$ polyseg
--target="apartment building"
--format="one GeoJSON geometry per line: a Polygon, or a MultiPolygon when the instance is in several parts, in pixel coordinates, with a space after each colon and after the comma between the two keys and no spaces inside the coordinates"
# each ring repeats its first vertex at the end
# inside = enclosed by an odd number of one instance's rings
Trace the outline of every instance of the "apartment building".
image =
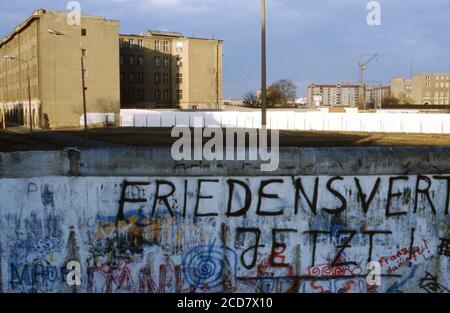
{"type": "Polygon", "coordinates": [[[360,89],[358,85],[346,84],[312,84],[307,87],[307,98],[306,102],[309,107],[329,107],[333,106],[352,107],[357,107],[359,97],[360,89]]]}
{"type": "Polygon", "coordinates": [[[222,105],[222,41],[209,39],[184,37],[181,33],[156,31],[149,30],[146,34],[136,35],[120,35],[120,74],[122,107],[147,108],[211,109],[220,109],[222,105]]]}
{"type": "MultiPolygon", "coordinates": [[[[54,128],[63,127],[79,127],[83,114],[83,99],[81,57],[83,57],[85,68],[84,73],[87,109],[89,122],[93,116],[104,116],[107,123],[118,123],[120,111],[119,50],[117,43],[119,36],[119,22],[101,17],[84,15],[80,19],[80,23],[72,23],[67,12],[39,9],[0,42],[0,53],[1,111],[9,125],[28,125],[30,113],[33,126],[54,128]],[[28,85],[28,72],[30,76],[32,105],[29,112],[28,85]]],[[[96,121],[103,122],[102,117],[96,121]]]]}
{"type": "Polygon", "coordinates": [[[393,96],[399,99],[401,104],[432,105],[450,105],[450,73],[424,73],[415,75],[411,78],[398,77],[391,79],[391,91],[393,96]]]}
{"type": "Polygon", "coordinates": [[[383,99],[386,97],[390,96],[391,91],[390,90],[390,86],[371,86],[366,89],[366,107],[369,108],[373,108],[377,109],[382,107],[383,99]]]}

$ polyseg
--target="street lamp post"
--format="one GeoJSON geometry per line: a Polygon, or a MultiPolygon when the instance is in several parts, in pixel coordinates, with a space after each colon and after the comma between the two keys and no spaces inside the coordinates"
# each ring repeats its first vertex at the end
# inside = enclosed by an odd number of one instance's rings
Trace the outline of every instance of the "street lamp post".
{"type": "Polygon", "coordinates": [[[266,83],[266,27],[265,4],[265,0],[261,0],[262,10],[262,30],[261,28],[262,34],[262,65],[261,94],[262,116],[262,126],[265,127],[266,125],[266,108],[267,104],[266,83]]]}
{"type": "Polygon", "coordinates": [[[83,103],[84,123],[84,133],[85,137],[86,145],[88,144],[88,135],[87,116],[86,96],[85,76],[84,62],[83,51],[81,51],[81,67],[82,87],[82,93],[83,103]]]}
{"type": "Polygon", "coordinates": [[[31,101],[31,92],[30,73],[30,65],[28,60],[24,60],[19,58],[8,55],[5,55],[4,58],[8,60],[16,60],[27,64],[27,77],[28,89],[28,93],[29,109],[28,107],[29,115],[29,119],[30,135],[34,134],[33,133],[32,113],[32,111],[31,106],[32,108],[31,101]]]}
{"type": "MultiPolygon", "coordinates": [[[[4,86],[2,86],[2,128],[5,129],[6,129],[5,109],[6,100],[7,102],[6,97],[6,90],[7,78],[6,64],[5,65],[5,71],[6,73],[5,78],[4,82],[5,80],[4,86]]],[[[5,60],[5,64],[6,63],[6,59],[3,60],[5,60]]]]}
{"type": "MultiPolygon", "coordinates": [[[[86,94],[85,75],[84,60],[83,49],[80,43],[81,60],[81,64],[82,94],[83,105],[84,125],[84,131],[85,141],[86,147],[88,144],[88,132],[87,115],[86,94]]],[[[50,29],[48,29],[48,33],[52,35],[59,36],[63,36],[70,39],[74,39],[68,36],[63,33],[56,30],[50,29]]]]}

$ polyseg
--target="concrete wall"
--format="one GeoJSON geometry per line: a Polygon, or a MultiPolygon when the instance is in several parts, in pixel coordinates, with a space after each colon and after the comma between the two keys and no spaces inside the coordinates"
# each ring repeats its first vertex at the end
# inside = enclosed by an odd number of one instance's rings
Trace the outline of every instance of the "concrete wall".
{"type": "MultiPolygon", "coordinates": [[[[387,112],[371,113],[337,113],[317,112],[269,111],[267,124],[269,128],[284,130],[298,130],[370,132],[399,133],[423,133],[450,134],[450,114],[391,113],[387,112]]],[[[221,112],[191,112],[144,110],[121,110],[121,126],[126,127],[155,127],[194,126],[194,121],[200,125],[212,126],[257,128],[261,128],[261,113],[257,111],[249,112],[245,111],[235,112],[231,111],[221,112]]]]}
{"type": "Polygon", "coordinates": [[[449,238],[450,148],[411,148],[281,149],[280,168],[269,176],[259,171],[258,161],[244,162],[172,162],[168,147],[149,149],[109,149],[78,151],[72,150],[49,152],[20,152],[0,154],[0,225],[1,291],[6,292],[51,292],[74,291],[65,282],[66,264],[70,261],[81,262],[82,284],[75,291],[87,292],[449,292],[450,286],[449,238]],[[381,265],[381,285],[375,288],[366,286],[368,260],[378,261],[381,265]]]}

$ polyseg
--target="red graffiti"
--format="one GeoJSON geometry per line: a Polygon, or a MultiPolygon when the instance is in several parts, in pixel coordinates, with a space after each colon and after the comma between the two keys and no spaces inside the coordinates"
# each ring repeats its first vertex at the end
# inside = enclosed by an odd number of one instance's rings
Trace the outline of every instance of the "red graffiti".
{"type": "Polygon", "coordinates": [[[133,281],[131,273],[127,265],[127,261],[123,260],[117,260],[119,261],[114,261],[109,265],[105,263],[98,264],[88,269],[88,287],[90,292],[102,292],[106,293],[117,292],[128,292],[132,291],[133,281]]]}
{"type": "Polygon", "coordinates": [[[152,278],[151,271],[147,268],[142,268],[139,273],[139,289],[141,293],[165,293],[168,287],[172,287],[172,283],[173,281],[174,292],[181,293],[182,289],[182,275],[181,266],[171,267],[161,263],[159,273],[159,278],[158,285],[153,277],[152,278]],[[173,274],[168,280],[167,273],[168,269],[173,274]]]}

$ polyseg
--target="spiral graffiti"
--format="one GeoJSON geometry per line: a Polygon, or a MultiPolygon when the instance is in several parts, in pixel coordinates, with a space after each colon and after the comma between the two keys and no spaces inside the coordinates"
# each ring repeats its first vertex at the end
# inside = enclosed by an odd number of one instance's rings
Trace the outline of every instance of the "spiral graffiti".
{"type": "Polygon", "coordinates": [[[223,274],[227,271],[234,276],[236,269],[237,257],[235,252],[231,249],[223,246],[205,245],[199,245],[189,250],[183,257],[183,268],[186,281],[192,286],[196,288],[204,286],[211,288],[219,286],[223,281],[223,274]]]}

